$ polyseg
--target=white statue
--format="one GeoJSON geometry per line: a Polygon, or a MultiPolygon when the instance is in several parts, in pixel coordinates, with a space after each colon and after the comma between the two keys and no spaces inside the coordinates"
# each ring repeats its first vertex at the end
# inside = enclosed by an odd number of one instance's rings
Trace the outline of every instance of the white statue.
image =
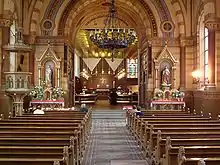
{"type": "Polygon", "coordinates": [[[164,70],[162,72],[162,84],[165,85],[170,85],[170,72],[167,66],[166,66],[164,70]]]}
{"type": "Polygon", "coordinates": [[[46,67],[46,72],[45,77],[46,85],[51,86],[53,85],[53,70],[51,66],[52,65],[48,65],[47,69],[46,67]]]}

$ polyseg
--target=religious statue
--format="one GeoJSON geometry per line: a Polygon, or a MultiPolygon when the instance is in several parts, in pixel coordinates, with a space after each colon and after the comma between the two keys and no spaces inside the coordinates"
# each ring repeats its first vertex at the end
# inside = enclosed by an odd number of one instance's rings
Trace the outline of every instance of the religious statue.
{"type": "Polygon", "coordinates": [[[166,66],[164,70],[162,72],[162,82],[161,80],[162,84],[163,85],[170,85],[170,72],[167,66],[166,66]]]}
{"type": "Polygon", "coordinates": [[[53,70],[51,66],[52,65],[48,65],[48,68],[46,68],[45,81],[46,79],[46,85],[51,87],[52,85],[53,87],[53,70]]]}

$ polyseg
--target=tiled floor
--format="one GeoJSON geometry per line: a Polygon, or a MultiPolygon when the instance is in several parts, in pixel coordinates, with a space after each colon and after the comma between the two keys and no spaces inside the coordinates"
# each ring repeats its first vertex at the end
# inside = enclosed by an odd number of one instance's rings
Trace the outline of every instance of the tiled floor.
{"type": "MultiPolygon", "coordinates": [[[[121,110],[121,108],[116,106],[114,107],[103,106],[96,105],[93,109],[92,120],[92,124],[93,124],[89,141],[88,146],[88,150],[85,156],[85,160],[83,164],[86,165],[131,165],[127,163],[129,162],[132,164],[137,164],[127,160],[144,160],[142,153],[137,144],[134,138],[126,127],[125,124],[125,112],[121,110]],[[103,109],[101,111],[101,106],[103,109]]],[[[142,162],[139,161],[138,165],[146,165],[146,163],[142,161],[142,162]]]]}

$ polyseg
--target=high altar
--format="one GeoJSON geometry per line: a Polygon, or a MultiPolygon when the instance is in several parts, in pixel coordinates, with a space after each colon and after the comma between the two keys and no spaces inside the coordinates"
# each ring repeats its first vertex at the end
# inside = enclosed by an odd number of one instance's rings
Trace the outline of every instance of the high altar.
{"type": "Polygon", "coordinates": [[[150,103],[150,107],[153,109],[184,109],[185,107],[184,96],[184,92],[181,91],[176,89],[176,65],[178,62],[175,58],[169,51],[167,48],[167,44],[165,46],[161,53],[154,59],[155,73],[155,88],[154,90],[152,99],[150,103]]]}

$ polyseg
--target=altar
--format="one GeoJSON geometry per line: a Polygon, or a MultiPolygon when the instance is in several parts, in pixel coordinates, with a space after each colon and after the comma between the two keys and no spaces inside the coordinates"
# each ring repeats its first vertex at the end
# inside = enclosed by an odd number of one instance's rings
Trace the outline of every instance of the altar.
{"type": "Polygon", "coordinates": [[[152,101],[151,101],[150,105],[151,109],[157,110],[158,109],[162,110],[163,109],[168,110],[172,109],[170,110],[183,110],[185,107],[185,103],[184,101],[180,101],[164,100],[154,100],[152,101]]]}
{"type": "Polygon", "coordinates": [[[30,102],[30,106],[35,107],[33,108],[37,108],[39,106],[42,108],[52,108],[50,109],[59,108],[63,108],[64,106],[64,100],[33,100],[30,102]]]}

